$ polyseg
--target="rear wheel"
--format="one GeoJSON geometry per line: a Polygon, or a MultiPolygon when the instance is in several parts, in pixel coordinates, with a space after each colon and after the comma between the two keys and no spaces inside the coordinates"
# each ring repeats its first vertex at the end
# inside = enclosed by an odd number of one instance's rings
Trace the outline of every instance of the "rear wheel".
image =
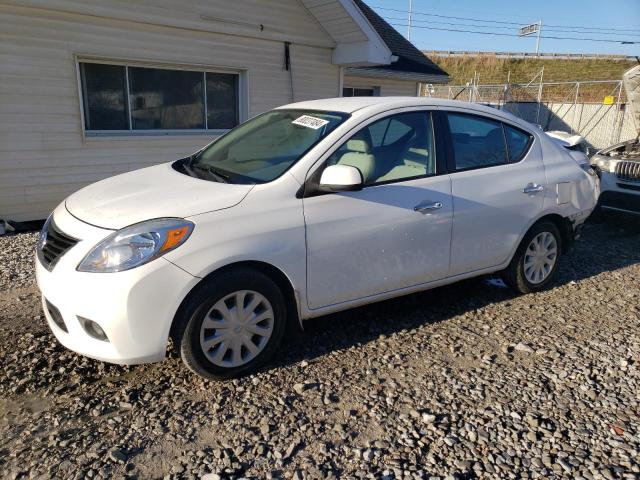
{"type": "Polygon", "coordinates": [[[245,268],[239,268],[219,274],[205,281],[186,302],[179,315],[175,338],[183,361],[188,368],[204,377],[214,379],[225,379],[239,376],[255,371],[269,361],[281,342],[286,325],[287,312],[283,295],[276,284],[261,272],[245,268]]]}
{"type": "Polygon", "coordinates": [[[523,239],[509,266],[501,275],[505,283],[515,290],[521,293],[529,293],[544,289],[552,280],[556,272],[561,251],[561,235],[559,229],[552,221],[542,221],[532,227],[523,239]]]}

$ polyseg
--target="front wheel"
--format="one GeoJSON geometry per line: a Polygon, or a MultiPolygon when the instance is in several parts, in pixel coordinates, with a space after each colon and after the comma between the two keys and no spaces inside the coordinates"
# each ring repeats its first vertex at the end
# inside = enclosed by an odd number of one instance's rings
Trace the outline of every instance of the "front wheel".
{"type": "Polygon", "coordinates": [[[205,281],[186,302],[179,315],[175,338],[184,364],[198,375],[212,379],[224,379],[236,377],[255,371],[268,362],[281,342],[286,326],[287,312],[283,294],[271,279],[259,271],[243,268],[224,272],[205,281]]]}
{"type": "Polygon", "coordinates": [[[502,276],[505,283],[515,290],[521,293],[529,293],[543,289],[551,282],[556,271],[561,253],[562,241],[559,229],[553,222],[543,221],[533,226],[524,237],[509,266],[503,271],[502,276]]]}

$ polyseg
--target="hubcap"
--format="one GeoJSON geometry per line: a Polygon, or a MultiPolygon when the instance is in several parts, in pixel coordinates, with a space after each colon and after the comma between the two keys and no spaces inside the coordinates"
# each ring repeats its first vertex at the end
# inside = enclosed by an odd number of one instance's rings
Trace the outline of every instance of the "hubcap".
{"type": "Polygon", "coordinates": [[[274,314],[272,306],[266,298],[258,292],[247,290],[242,290],[230,294],[217,301],[204,318],[200,332],[200,344],[203,352],[209,361],[218,366],[228,368],[237,367],[247,363],[255,358],[265,347],[268,342],[273,330],[274,320],[274,314]]]}
{"type": "Polygon", "coordinates": [[[533,284],[538,284],[544,281],[550,274],[556,262],[558,251],[556,238],[551,232],[541,232],[533,238],[526,250],[524,258],[524,274],[527,280],[533,284]]]}

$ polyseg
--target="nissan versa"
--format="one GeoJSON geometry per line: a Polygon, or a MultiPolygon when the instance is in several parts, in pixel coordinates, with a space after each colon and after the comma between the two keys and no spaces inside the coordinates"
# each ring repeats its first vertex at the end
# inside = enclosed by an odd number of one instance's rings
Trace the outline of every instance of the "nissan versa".
{"type": "Polygon", "coordinates": [[[253,371],[270,359],[280,344],[286,324],[497,271],[508,285],[523,294],[542,289],[552,280],[562,254],[566,252],[598,200],[598,177],[543,132],[511,115],[481,105],[416,98],[357,98],[308,101],[280,107],[243,123],[190,157],[113,177],[88,186],[67,198],[46,221],[37,248],[37,275],[47,321],[60,343],[77,352],[107,362],[133,364],[163,360],[170,337],[188,368],[208,378],[229,378],[253,371]]]}

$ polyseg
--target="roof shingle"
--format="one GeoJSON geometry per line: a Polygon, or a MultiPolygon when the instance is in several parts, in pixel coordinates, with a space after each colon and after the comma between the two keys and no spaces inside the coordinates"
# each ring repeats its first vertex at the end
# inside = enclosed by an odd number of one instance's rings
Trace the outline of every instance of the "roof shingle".
{"type": "Polygon", "coordinates": [[[363,69],[370,68],[392,70],[422,74],[447,76],[447,73],[428,58],[401,34],[374,11],[362,0],[354,0],[355,3],[394,55],[398,57],[397,61],[387,65],[375,67],[360,67],[363,69]]]}

